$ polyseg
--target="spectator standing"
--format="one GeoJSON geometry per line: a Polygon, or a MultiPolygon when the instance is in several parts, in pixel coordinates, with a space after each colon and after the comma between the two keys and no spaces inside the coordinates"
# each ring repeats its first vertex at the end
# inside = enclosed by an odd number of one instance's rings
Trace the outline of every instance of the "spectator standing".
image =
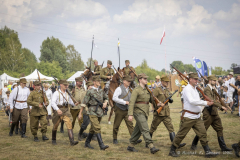
{"type": "MultiPolygon", "coordinates": [[[[240,88],[240,76],[239,74],[236,78],[235,86],[238,88],[240,88]]],[[[237,106],[239,106],[238,95],[238,90],[235,89],[234,93],[233,97],[234,96],[237,103],[237,106]]]]}
{"type": "Polygon", "coordinates": [[[55,82],[52,82],[52,86],[50,88],[53,94],[56,90],[57,88],[57,86],[55,84],[55,82]]]}
{"type": "MultiPolygon", "coordinates": [[[[229,98],[230,104],[230,108],[232,109],[232,113],[231,111],[232,114],[234,110],[233,105],[233,94],[235,90],[234,88],[229,85],[228,89],[229,95],[228,100],[229,98]]],[[[229,80],[229,84],[231,84],[235,85],[235,80],[233,76],[233,72],[231,72],[229,73],[230,79],[229,80]]]]}
{"type": "Polygon", "coordinates": [[[7,83],[4,83],[4,88],[2,88],[2,97],[3,99],[7,97],[7,96],[6,92],[9,91],[7,87],[7,83]]]}
{"type": "Polygon", "coordinates": [[[158,74],[155,79],[157,80],[153,83],[155,84],[152,84],[152,88],[155,89],[155,88],[160,86],[161,82],[160,80],[160,76],[158,74]]]}

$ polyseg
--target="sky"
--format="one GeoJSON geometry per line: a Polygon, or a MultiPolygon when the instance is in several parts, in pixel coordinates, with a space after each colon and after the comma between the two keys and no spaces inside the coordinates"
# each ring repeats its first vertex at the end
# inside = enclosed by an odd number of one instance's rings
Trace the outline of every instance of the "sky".
{"type": "Polygon", "coordinates": [[[220,66],[224,69],[229,69],[232,63],[240,64],[240,0],[172,0],[123,0],[119,1],[107,0],[12,0],[0,0],[0,26],[4,27],[5,25],[17,31],[23,47],[30,49],[39,58],[41,54],[40,49],[42,42],[48,37],[52,37],[59,38],[65,46],[72,44],[81,55],[84,62],[91,56],[92,38],[94,34],[94,43],[98,46],[93,48],[93,59],[97,59],[100,64],[104,61],[105,67],[107,60],[112,60],[114,67],[119,67],[119,61],[117,44],[119,38],[120,44],[120,66],[123,67],[126,59],[130,60],[132,66],[136,68],[145,58],[150,67],[159,70],[166,68],[169,70],[169,64],[174,61],[181,61],[185,64],[193,64],[192,57],[196,57],[206,62],[208,66],[220,66]],[[160,46],[160,41],[165,29],[165,36],[160,46]]]}

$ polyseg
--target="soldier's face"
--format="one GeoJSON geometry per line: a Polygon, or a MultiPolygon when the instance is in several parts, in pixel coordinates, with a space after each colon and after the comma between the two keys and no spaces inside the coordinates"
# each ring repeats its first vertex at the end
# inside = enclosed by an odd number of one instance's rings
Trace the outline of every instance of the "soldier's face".
{"type": "Polygon", "coordinates": [[[82,86],[83,82],[81,81],[79,82],[78,80],[76,83],[78,87],[82,86]]]}
{"type": "Polygon", "coordinates": [[[95,87],[99,87],[100,85],[100,81],[93,81],[95,87]]]}
{"type": "Polygon", "coordinates": [[[167,87],[168,86],[168,82],[164,81],[161,81],[161,82],[164,87],[167,87]]]}
{"type": "Polygon", "coordinates": [[[139,79],[139,82],[144,85],[146,85],[148,81],[147,82],[147,78],[143,78],[139,79]]]}
{"type": "Polygon", "coordinates": [[[215,86],[216,84],[216,80],[212,80],[211,83],[212,86],[215,86]]]}
{"type": "Polygon", "coordinates": [[[39,85],[35,86],[36,91],[37,90],[40,90],[40,87],[42,86],[39,85]]]}
{"type": "Polygon", "coordinates": [[[127,62],[126,64],[125,62],[126,66],[129,66],[131,64],[127,62]]]}
{"type": "Polygon", "coordinates": [[[22,88],[26,87],[26,83],[20,83],[20,84],[22,88]]]}
{"type": "Polygon", "coordinates": [[[192,86],[197,86],[198,79],[196,78],[197,79],[193,78],[190,78],[189,81],[192,86]]]}
{"type": "Polygon", "coordinates": [[[113,66],[109,64],[108,65],[107,63],[107,67],[110,68],[113,66]]]}
{"type": "Polygon", "coordinates": [[[94,65],[97,66],[98,64],[97,60],[95,63],[94,61],[94,65]]]}
{"type": "Polygon", "coordinates": [[[126,87],[129,87],[131,82],[124,80],[123,79],[123,83],[124,83],[126,87]]]}

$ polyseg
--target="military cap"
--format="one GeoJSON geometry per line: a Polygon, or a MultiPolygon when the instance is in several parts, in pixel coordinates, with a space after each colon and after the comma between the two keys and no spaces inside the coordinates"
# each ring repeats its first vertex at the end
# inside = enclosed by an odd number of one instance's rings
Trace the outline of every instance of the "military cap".
{"type": "Polygon", "coordinates": [[[145,75],[147,74],[142,73],[138,75],[138,79],[144,78],[148,78],[149,77],[145,75]]]}
{"type": "Polygon", "coordinates": [[[170,81],[167,75],[162,75],[161,80],[162,81],[169,82],[170,81]]]}
{"type": "Polygon", "coordinates": [[[156,79],[160,79],[160,76],[158,75],[157,74],[156,79]]]}
{"type": "Polygon", "coordinates": [[[81,77],[77,77],[76,76],[75,81],[82,82],[83,80],[83,78],[81,77]]]}
{"type": "Polygon", "coordinates": [[[124,80],[131,82],[133,81],[132,77],[130,76],[124,76],[123,79],[124,80]]]}
{"type": "Polygon", "coordinates": [[[10,91],[6,91],[6,94],[10,94],[10,91]]]}
{"type": "Polygon", "coordinates": [[[217,77],[215,75],[211,75],[206,78],[209,80],[217,80],[217,77]]]}
{"type": "Polygon", "coordinates": [[[69,85],[68,84],[68,83],[66,79],[61,79],[60,81],[59,79],[59,84],[69,85]]]}
{"type": "Polygon", "coordinates": [[[107,63],[108,64],[112,65],[112,61],[110,60],[108,60],[107,63]]]}
{"type": "Polygon", "coordinates": [[[101,80],[99,76],[93,76],[92,81],[100,81],[101,80]]]}
{"type": "Polygon", "coordinates": [[[199,79],[197,78],[199,78],[197,73],[190,73],[188,74],[189,78],[199,79]]]}
{"type": "Polygon", "coordinates": [[[125,63],[130,63],[130,61],[129,60],[125,60],[125,63]]]}
{"type": "Polygon", "coordinates": [[[34,83],[32,83],[36,86],[42,85],[41,84],[41,82],[39,81],[34,81],[34,83]]]}
{"type": "Polygon", "coordinates": [[[92,81],[87,81],[86,84],[87,86],[91,86],[94,85],[92,81]]]}
{"type": "Polygon", "coordinates": [[[97,60],[93,60],[94,63],[99,61],[97,61],[97,60]]]}
{"type": "Polygon", "coordinates": [[[230,72],[229,75],[234,75],[233,72],[230,72]]]}
{"type": "Polygon", "coordinates": [[[27,80],[25,78],[21,78],[20,81],[20,83],[27,83],[27,80]]]}

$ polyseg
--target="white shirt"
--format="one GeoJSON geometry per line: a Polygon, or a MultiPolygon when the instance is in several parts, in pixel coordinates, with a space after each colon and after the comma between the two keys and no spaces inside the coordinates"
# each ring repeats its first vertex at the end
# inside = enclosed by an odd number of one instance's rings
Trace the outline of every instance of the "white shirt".
{"type": "MultiPolygon", "coordinates": [[[[232,77],[233,78],[229,79],[229,83],[230,83],[234,85],[235,85],[235,79],[232,77]]],[[[228,91],[230,92],[234,92],[236,90],[234,88],[229,85],[229,87],[228,91]]]]}
{"type": "Polygon", "coordinates": [[[4,100],[5,106],[10,106],[9,99],[9,97],[5,97],[4,100]]]}
{"type": "Polygon", "coordinates": [[[2,98],[6,98],[7,96],[6,92],[8,91],[8,88],[2,88],[2,98]]]}
{"type": "Polygon", "coordinates": [[[193,86],[189,84],[184,88],[183,93],[184,105],[184,109],[189,111],[197,113],[199,112],[199,114],[198,115],[187,113],[189,112],[185,112],[184,117],[186,117],[192,119],[198,119],[200,116],[200,112],[202,111],[201,106],[207,106],[207,101],[200,100],[200,97],[198,92],[195,86],[194,88],[193,86]]]}
{"type": "Polygon", "coordinates": [[[49,88],[46,92],[45,90],[45,93],[47,97],[49,102],[51,102],[52,96],[52,92],[49,88]]]}
{"type": "MultiPolygon", "coordinates": [[[[112,99],[114,102],[124,105],[126,105],[126,101],[124,101],[124,100],[119,98],[119,97],[122,93],[122,91],[120,87],[118,87],[115,91],[112,99]]],[[[127,90],[125,91],[128,92],[129,88],[127,88],[123,87],[127,90]]]]}
{"type": "Polygon", "coordinates": [[[53,95],[52,98],[51,105],[53,109],[57,111],[58,110],[59,110],[58,106],[56,105],[63,105],[64,102],[66,102],[67,99],[69,105],[70,103],[72,106],[76,106],[75,105],[72,100],[69,96],[67,92],[63,93],[62,93],[63,92],[59,89],[60,90],[56,90],[53,95]],[[66,99],[66,100],[62,97],[64,96],[66,99]],[[61,95],[63,94],[63,96],[61,95]],[[59,98],[60,96],[60,100],[59,98]]]}
{"type": "Polygon", "coordinates": [[[27,101],[29,94],[30,96],[30,92],[29,88],[25,87],[23,88],[20,86],[18,86],[14,88],[11,93],[9,97],[10,109],[14,109],[13,108],[15,101],[13,100],[21,101],[25,101],[27,102],[19,103],[21,102],[16,102],[15,107],[15,108],[20,109],[28,108],[27,101]],[[17,96],[17,92],[18,92],[18,96],[17,96]],[[16,100],[16,95],[17,97],[17,98],[16,100]]]}

